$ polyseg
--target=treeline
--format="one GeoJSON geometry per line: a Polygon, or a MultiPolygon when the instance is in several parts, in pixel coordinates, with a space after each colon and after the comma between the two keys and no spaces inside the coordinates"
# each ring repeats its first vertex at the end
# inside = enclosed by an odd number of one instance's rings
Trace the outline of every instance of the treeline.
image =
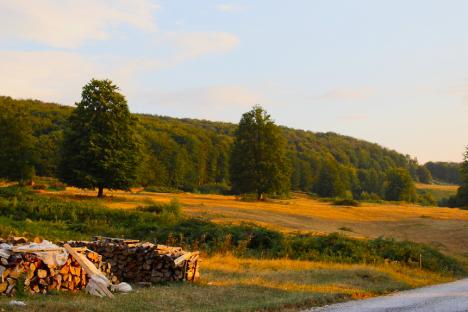
{"type": "Polygon", "coordinates": [[[454,184],[459,185],[461,184],[460,167],[460,163],[450,162],[428,162],[423,166],[428,169],[430,173],[433,180],[439,182],[450,184],[454,184]]]}
{"type": "MultiPolygon", "coordinates": [[[[411,180],[426,182],[431,175],[430,169],[419,165],[416,159],[365,141],[333,133],[316,133],[282,127],[282,132],[287,141],[287,155],[291,168],[291,179],[290,183],[292,190],[314,193],[326,197],[346,196],[361,199],[379,199],[412,200],[409,198],[392,198],[387,186],[396,177],[404,180],[409,176],[411,180]]],[[[137,116],[137,131],[141,142],[142,156],[137,174],[138,184],[145,186],[156,186],[193,191],[206,191],[215,190],[219,192],[228,191],[231,185],[230,172],[230,155],[236,125],[228,123],[166,117],[141,114],[137,116]]],[[[34,139],[32,143],[35,174],[39,176],[58,176],[59,167],[64,128],[73,108],[34,100],[18,100],[7,97],[0,97],[0,111],[8,108],[21,114],[24,128],[31,128],[34,139]]]]}

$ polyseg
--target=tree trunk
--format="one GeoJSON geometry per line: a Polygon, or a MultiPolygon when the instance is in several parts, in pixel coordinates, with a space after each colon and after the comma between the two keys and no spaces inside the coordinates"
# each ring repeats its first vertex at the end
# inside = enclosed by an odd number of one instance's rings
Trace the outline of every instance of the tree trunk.
{"type": "Polygon", "coordinates": [[[100,185],[98,189],[98,193],[97,197],[99,198],[102,198],[103,196],[103,187],[101,186],[100,185]]]}
{"type": "Polygon", "coordinates": [[[262,200],[262,196],[263,198],[262,193],[261,191],[257,191],[257,200],[260,200],[258,201],[262,200]]]}

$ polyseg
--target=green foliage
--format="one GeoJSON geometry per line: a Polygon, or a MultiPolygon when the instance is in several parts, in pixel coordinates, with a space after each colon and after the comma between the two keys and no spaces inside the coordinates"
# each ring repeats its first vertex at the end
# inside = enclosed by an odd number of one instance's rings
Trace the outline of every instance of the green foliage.
{"type": "Polygon", "coordinates": [[[30,121],[25,113],[13,105],[13,101],[9,98],[5,98],[1,108],[0,121],[0,177],[12,180],[18,180],[23,182],[31,179],[34,174],[34,138],[32,134],[32,130],[30,121]]]}
{"type": "Polygon", "coordinates": [[[430,171],[432,178],[436,181],[449,184],[461,184],[460,173],[460,164],[451,162],[429,162],[424,165],[425,169],[426,168],[430,171]]]}
{"type": "Polygon", "coordinates": [[[290,170],[286,154],[286,142],[283,137],[279,127],[273,122],[265,110],[259,106],[254,106],[251,111],[243,114],[238,127],[235,133],[235,137],[232,149],[231,162],[231,176],[232,188],[235,193],[245,193],[256,192],[258,200],[262,198],[263,194],[267,193],[280,194],[288,194],[290,187],[290,170]]]}
{"type": "Polygon", "coordinates": [[[24,188],[9,187],[0,189],[0,235],[18,234],[23,235],[44,235],[49,239],[86,239],[93,235],[133,238],[152,241],[158,243],[168,243],[202,250],[208,253],[230,251],[239,256],[250,256],[271,258],[286,257],[292,259],[357,263],[382,263],[385,259],[415,266],[422,254],[424,268],[433,271],[455,274],[463,274],[463,268],[454,260],[425,245],[408,242],[401,242],[389,239],[364,240],[351,238],[336,234],[321,236],[294,234],[287,235],[276,231],[248,224],[232,225],[223,225],[200,219],[187,219],[180,216],[180,204],[175,201],[168,204],[154,205],[136,210],[125,210],[102,208],[99,201],[93,200],[84,201],[66,200],[34,195],[24,188]]]}
{"type": "Polygon", "coordinates": [[[211,183],[209,184],[205,184],[200,186],[197,190],[199,193],[206,194],[215,194],[226,195],[230,194],[231,188],[230,190],[230,186],[225,183],[211,183]]]}
{"type": "Polygon", "coordinates": [[[152,185],[144,188],[144,191],[148,192],[159,193],[180,193],[181,191],[177,189],[171,187],[161,186],[156,186],[152,185]]]}
{"type": "Polygon", "coordinates": [[[327,159],[322,162],[317,180],[314,187],[314,192],[322,197],[336,197],[344,195],[347,188],[343,176],[340,172],[337,162],[333,159],[327,159]]]}
{"type": "Polygon", "coordinates": [[[413,180],[407,171],[403,169],[391,169],[387,174],[387,183],[385,193],[385,198],[386,200],[414,202],[416,199],[416,192],[413,180]]]}
{"type": "Polygon", "coordinates": [[[417,174],[419,182],[428,184],[432,182],[432,177],[431,173],[427,167],[423,166],[421,166],[417,168],[417,174]]]}
{"type": "Polygon", "coordinates": [[[416,266],[419,262],[420,254],[422,257],[423,268],[434,271],[444,272],[458,275],[462,275],[465,271],[461,265],[453,259],[428,246],[407,241],[396,241],[392,239],[379,238],[372,240],[362,240],[350,238],[333,232],[332,234],[324,236],[299,235],[291,237],[290,248],[298,255],[299,259],[319,261],[326,261],[356,263],[380,263],[386,260],[396,261],[416,266]]]}
{"type": "Polygon", "coordinates": [[[464,162],[461,164],[460,169],[461,186],[458,190],[457,195],[458,206],[467,207],[468,207],[468,146],[464,155],[464,162]]]}
{"type": "MultiPolygon", "coordinates": [[[[136,173],[136,183],[145,187],[150,186],[177,189],[188,191],[219,191],[219,189],[203,186],[217,184],[230,186],[231,182],[229,171],[231,150],[236,126],[232,124],[202,120],[182,119],[150,115],[138,115],[137,132],[141,138],[141,148],[142,153],[136,173]]],[[[281,127],[280,131],[287,141],[286,157],[291,165],[291,189],[311,193],[317,186],[322,163],[332,160],[337,166],[345,193],[350,191],[357,200],[369,195],[376,200],[385,196],[384,185],[386,181],[385,172],[391,169],[400,168],[408,170],[414,179],[418,179],[418,164],[411,158],[375,144],[334,133],[317,133],[281,127]]],[[[63,133],[73,108],[31,100],[16,100],[0,96],[0,111],[7,105],[12,105],[17,110],[23,112],[31,124],[35,141],[34,148],[36,173],[41,176],[57,176],[61,153],[60,149],[63,139],[63,133]]],[[[436,181],[440,179],[431,171],[436,181]]]]}
{"type": "Polygon", "coordinates": [[[333,201],[334,206],[335,205],[342,206],[353,206],[357,207],[360,206],[360,203],[357,201],[353,199],[337,199],[333,201]]]}
{"type": "Polygon", "coordinates": [[[418,190],[417,202],[422,205],[425,206],[435,206],[438,204],[430,192],[425,191],[419,192],[418,190]]]}
{"type": "Polygon", "coordinates": [[[82,99],[70,116],[68,125],[65,131],[61,169],[61,178],[68,184],[83,188],[99,188],[98,196],[102,196],[102,188],[119,189],[128,189],[136,179],[135,173],[137,165],[137,140],[134,128],[135,120],[130,113],[124,96],[118,92],[118,87],[108,80],[93,80],[83,88],[82,99]]]}

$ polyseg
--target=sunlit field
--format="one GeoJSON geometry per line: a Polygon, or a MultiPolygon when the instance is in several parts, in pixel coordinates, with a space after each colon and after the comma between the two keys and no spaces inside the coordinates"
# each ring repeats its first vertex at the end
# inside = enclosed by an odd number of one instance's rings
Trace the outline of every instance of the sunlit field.
{"type": "MultiPolygon", "coordinates": [[[[353,299],[360,299],[410,288],[449,281],[451,279],[434,273],[412,269],[391,264],[378,266],[325,263],[293,260],[263,260],[239,259],[226,254],[204,259],[202,263],[202,279],[195,283],[179,283],[154,286],[150,288],[138,288],[130,294],[119,294],[113,299],[105,298],[101,299],[82,293],[55,293],[48,295],[25,296],[19,299],[27,303],[27,311],[118,311],[262,311],[294,311],[304,308],[353,299]]],[[[9,310],[15,310],[8,306],[9,298],[1,297],[0,305],[9,310]]]]}
{"type": "MultiPolygon", "coordinates": [[[[144,192],[134,189],[132,193],[119,191],[107,191],[107,198],[102,202],[106,206],[113,209],[134,209],[140,206],[150,205],[152,202],[165,203],[176,197],[181,204],[186,215],[203,217],[216,222],[229,223],[251,222],[263,226],[288,232],[310,232],[319,234],[324,233],[339,232],[354,237],[373,238],[382,236],[405,240],[409,240],[428,244],[448,254],[464,257],[468,256],[468,211],[454,208],[428,207],[400,203],[362,203],[359,207],[343,206],[337,206],[330,203],[312,199],[302,194],[293,194],[292,198],[287,200],[273,200],[265,202],[245,202],[233,196],[190,194],[186,193],[173,194],[144,192]]],[[[68,188],[63,192],[41,191],[43,196],[52,196],[65,197],[78,200],[96,200],[94,191],[79,190],[74,188],[68,188]]]]}

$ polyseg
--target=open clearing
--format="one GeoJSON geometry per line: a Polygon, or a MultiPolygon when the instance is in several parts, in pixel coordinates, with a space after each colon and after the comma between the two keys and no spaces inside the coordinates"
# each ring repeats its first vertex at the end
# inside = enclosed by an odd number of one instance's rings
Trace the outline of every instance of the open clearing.
{"type": "MultiPolygon", "coordinates": [[[[319,234],[324,233],[340,232],[350,236],[372,238],[382,236],[428,244],[448,254],[456,256],[461,259],[468,259],[468,210],[464,210],[452,208],[428,207],[406,204],[382,204],[364,203],[358,207],[333,205],[327,202],[319,201],[302,194],[294,194],[292,199],[263,202],[244,202],[233,196],[207,195],[184,193],[175,194],[142,192],[134,193],[116,191],[107,193],[108,197],[103,203],[110,208],[119,209],[133,209],[153,203],[168,203],[174,198],[178,199],[183,208],[183,212],[188,215],[206,218],[215,222],[230,223],[250,222],[263,226],[288,232],[310,232],[319,234]]],[[[95,192],[69,188],[65,191],[55,192],[42,192],[42,195],[75,198],[79,200],[95,200],[95,192]]]]}
{"type": "MultiPolygon", "coordinates": [[[[297,310],[355,299],[367,298],[402,290],[451,281],[452,277],[394,264],[344,264],[278,259],[240,259],[229,255],[203,256],[201,267],[202,278],[195,283],[176,283],[137,289],[129,295],[120,295],[114,300],[94,298],[82,292],[74,294],[64,293],[33,297],[28,295],[18,298],[26,302],[28,311],[155,311],[256,311],[260,310],[271,311],[297,310]]],[[[169,203],[174,197],[178,199],[185,215],[205,218],[220,223],[232,223],[249,222],[286,232],[300,232],[325,233],[338,232],[355,237],[375,237],[384,236],[427,243],[462,260],[468,259],[468,211],[464,210],[389,203],[379,204],[363,203],[360,207],[339,206],[313,199],[303,194],[293,194],[293,198],[285,200],[274,200],[263,202],[245,202],[233,196],[207,195],[184,193],[153,193],[136,190],[132,192],[108,191],[106,199],[98,200],[94,191],[67,188],[63,191],[37,191],[41,196],[56,197],[74,201],[96,202],[111,209],[131,210],[154,203],[169,203]]],[[[0,298],[0,307],[9,310],[22,309],[8,307],[9,298],[0,298]]]]}

